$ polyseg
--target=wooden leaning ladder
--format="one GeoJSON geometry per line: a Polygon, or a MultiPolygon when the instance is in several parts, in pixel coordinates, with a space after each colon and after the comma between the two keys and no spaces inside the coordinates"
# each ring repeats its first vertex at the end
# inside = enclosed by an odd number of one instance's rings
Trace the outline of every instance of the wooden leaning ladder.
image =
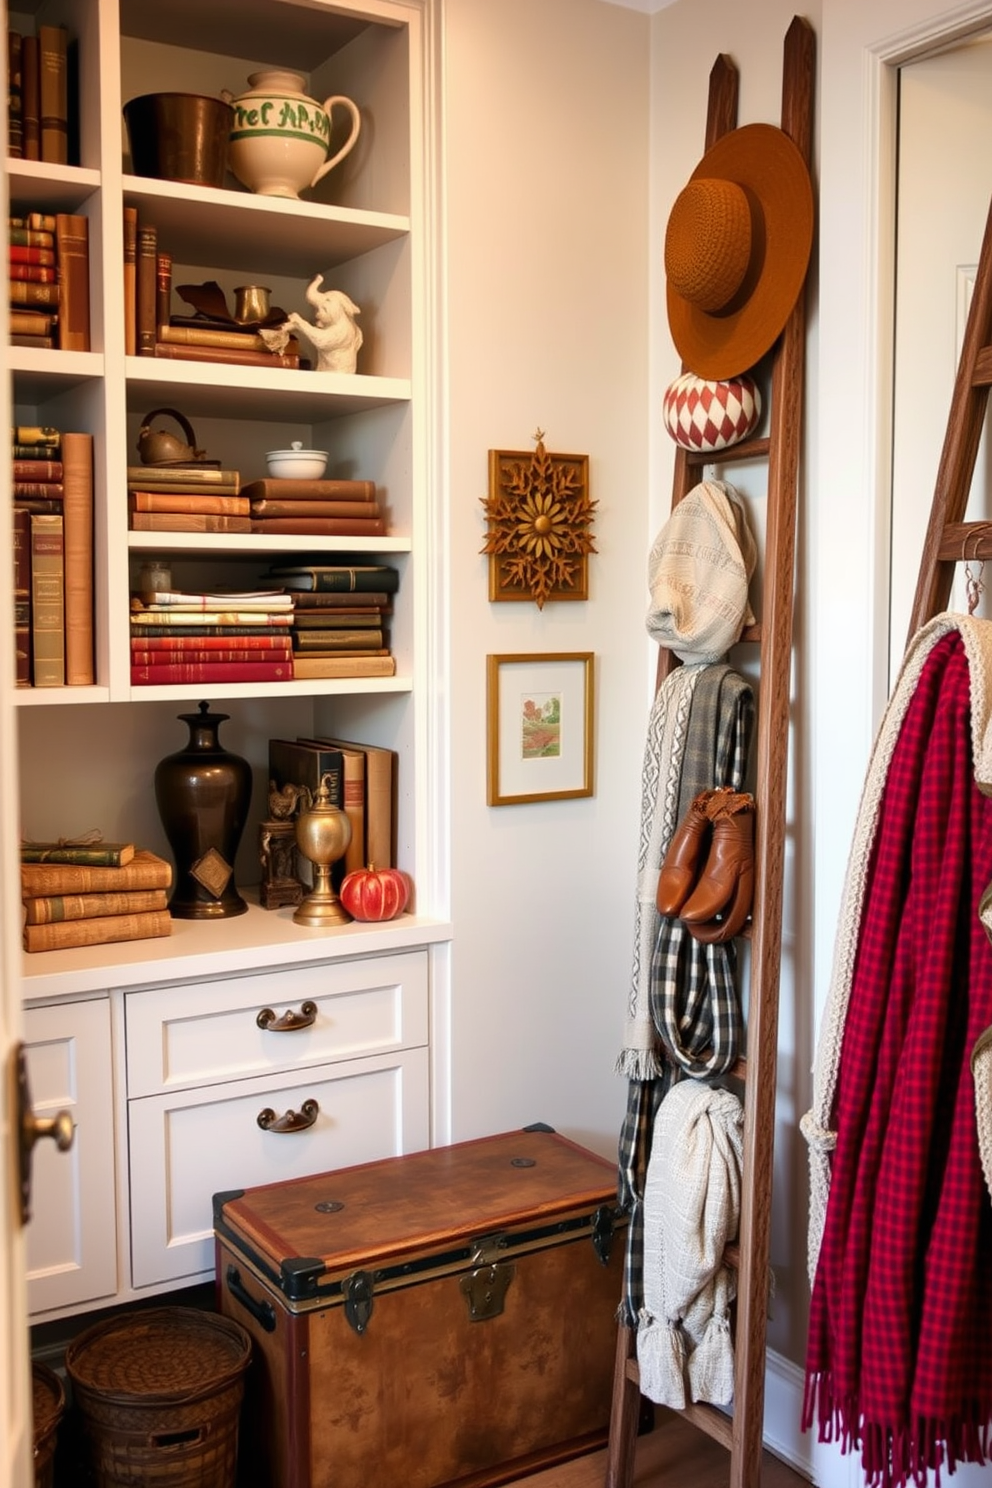
{"type": "Polygon", "coordinates": [[[957,561],[992,559],[992,521],[964,521],[992,380],[992,208],[990,204],[939,464],[907,640],[911,640],[919,628],[948,605],[957,561]]]}
{"type": "MultiPolygon", "coordinates": [[[[761,1470],[777,1056],[778,1003],[781,949],[797,493],[801,439],[805,349],[805,295],[801,294],[771,355],[770,409],[767,438],[745,440],[728,451],[727,463],[766,459],[768,464],[762,616],[742,639],[760,644],[755,763],[756,835],[746,1055],[730,1073],[744,1081],[743,1185],[738,1240],[726,1257],[738,1269],[735,1326],[735,1391],[732,1415],[708,1404],[690,1403],[681,1414],[730,1449],[730,1488],[758,1488],[761,1470]]],[[[618,1334],[605,1488],[631,1488],[641,1403],[635,1331],[622,1325],[618,1334]]],[[[784,41],[781,126],[811,164],[815,38],[807,21],[795,16],[784,41]]],[[[710,74],[705,149],[737,125],[738,73],[730,58],[719,56],[710,74]]],[[[678,450],[673,481],[673,508],[702,477],[702,467],[713,458],[678,450]]],[[[660,650],[659,686],[673,663],[670,651],[660,650]]]]}

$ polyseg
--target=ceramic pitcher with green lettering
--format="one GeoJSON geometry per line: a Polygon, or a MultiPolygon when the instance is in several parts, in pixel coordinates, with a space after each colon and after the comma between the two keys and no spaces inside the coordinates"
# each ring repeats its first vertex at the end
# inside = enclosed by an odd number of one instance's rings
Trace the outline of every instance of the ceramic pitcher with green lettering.
{"type": "Polygon", "coordinates": [[[229,147],[229,166],[236,178],[255,194],[298,199],[300,191],[314,186],[353,149],[360,133],[361,117],[355,102],[343,95],[331,95],[321,104],[304,92],[305,74],[282,69],[269,69],[248,75],[249,90],[235,98],[225,91],[222,96],[234,108],[229,147]],[[329,157],[333,111],[339,108],[350,114],[351,129],[344,143],[329,157]]]}

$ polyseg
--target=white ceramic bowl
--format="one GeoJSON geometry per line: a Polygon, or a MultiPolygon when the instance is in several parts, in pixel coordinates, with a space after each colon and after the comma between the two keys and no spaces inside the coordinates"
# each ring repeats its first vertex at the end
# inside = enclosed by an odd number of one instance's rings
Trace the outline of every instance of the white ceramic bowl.
{"type": "Polygon", "coordinates": [[[297,443],[291,448],[266,452],[266,458],[269,475],[276,478],[307,479],[319,479],[323,477],[328,459],[328,452],[314,449],[304,449],[297,443]]]}

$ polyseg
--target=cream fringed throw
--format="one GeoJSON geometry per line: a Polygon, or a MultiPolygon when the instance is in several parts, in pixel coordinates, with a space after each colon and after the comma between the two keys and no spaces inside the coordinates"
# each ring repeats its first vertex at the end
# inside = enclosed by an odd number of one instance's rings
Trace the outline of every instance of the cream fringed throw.
{"type": "Polygon", "coordinates": [[[652,1401],[681,1410],[689,1399],[724,1405],[734,1398],[734,1362],[728,1312],[736,1290],[732,1271],[724,1264],[725,1246],[736,1236],[739,1222],[744,1109],[734,1093],[687,1078],[671,1087],[658,1108],[644,1197],[644,1305],[638,1320],[637,1345],[641,1391],[652,1401]]]}
{"type": "Polygon", "coordinates": [[[908,648],[871,754],[852,841],[839,916],[831,981],[813,1068],[813,1103],[799,1124],[809,1147],[810,1178],[808,1270],[811,1287],[815,1279],[830,1190],[831,1158],[837,1139],[832,1127],[842,1041],[858,945],[867,874],[889,767],[905,716],[929,655],[941,638],[954,630],[960,631],[969,666],[974,777],[983,794],[992,794],[992,622],[946,612],[933,618],[915,634],[908,648]]]}

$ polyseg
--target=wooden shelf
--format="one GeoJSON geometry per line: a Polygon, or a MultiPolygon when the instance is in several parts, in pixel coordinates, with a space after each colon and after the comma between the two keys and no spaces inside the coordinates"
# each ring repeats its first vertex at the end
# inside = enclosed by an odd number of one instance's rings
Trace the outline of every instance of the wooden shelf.
{"type": "Polygon", "coordinates": [[[222,269],[250,269],[253,273],[278,268],[278,273],[308,279],[319,269],[327,270],[406,236],[411,228],[408,217],[257,195],[190,185],[178,192],[175,183],[128,175],[124,177],[124,201],[137,207],[141,218],[153,223],[179,262],[208,263],[222,269]]]}

